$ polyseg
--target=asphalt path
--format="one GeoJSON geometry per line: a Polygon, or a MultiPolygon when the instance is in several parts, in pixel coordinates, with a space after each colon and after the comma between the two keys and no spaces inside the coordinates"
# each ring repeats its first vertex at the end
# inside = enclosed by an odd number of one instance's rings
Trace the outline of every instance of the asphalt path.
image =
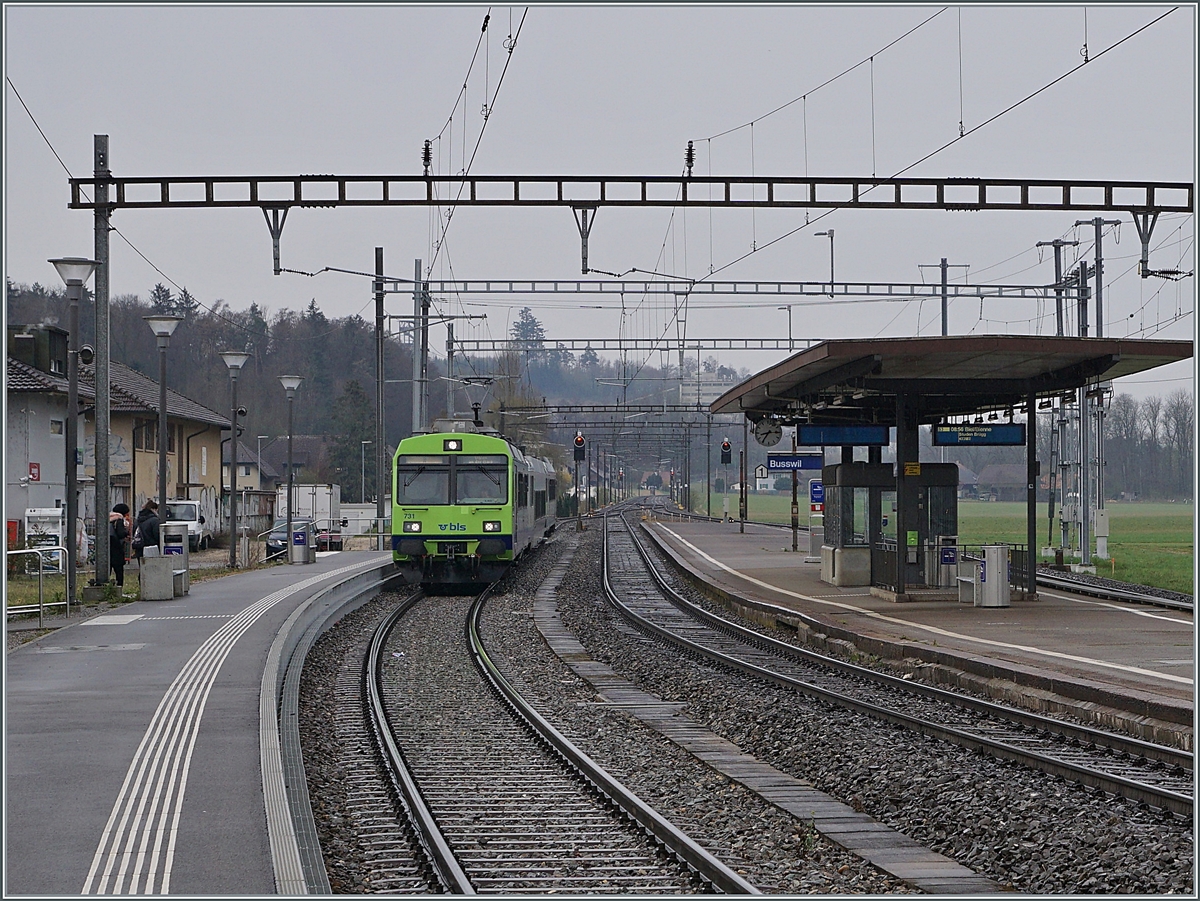
{"type": "Polygon", "coordinates": [[[265,820],[259,738],[259,695],[268,651],[281,626],[300,604],[340,578],[379,564],[387,552],[321,554],[314,565],[275,567],[193,584],[189,595],[169,601],[132,603],[48,634],[7,653],[5,679],[6,854],[4,894],[75,895],[82,893],[272,895],[275,885],[265,820]]]}

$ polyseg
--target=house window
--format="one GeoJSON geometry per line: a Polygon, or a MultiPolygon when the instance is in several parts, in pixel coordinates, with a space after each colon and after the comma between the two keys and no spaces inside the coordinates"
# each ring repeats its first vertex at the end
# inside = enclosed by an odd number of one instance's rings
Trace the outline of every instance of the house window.
{"type": "Polygon", "coordinates": [[[239,469],[239,474],[242,476],[249,476],[251,468],[249,464],[242,464],[239,469]]]}
{"type": "Polygon", "coordinates": [[[207,446],[201,446],[201,476],[207,476],[207,446]]]}
{"type": "Polygon", "coordinates": [[[50,433],[56,435],[60,435],[64,434],[64,424],[63,420],[50,419],[50,433]]]}

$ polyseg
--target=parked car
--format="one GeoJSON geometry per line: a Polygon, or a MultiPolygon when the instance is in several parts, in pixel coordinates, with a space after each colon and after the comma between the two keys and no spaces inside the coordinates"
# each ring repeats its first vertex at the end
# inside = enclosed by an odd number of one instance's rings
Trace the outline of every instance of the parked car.
{"type": "MultiPolygon", "coordinates": [[[[267,537],[266,542],[267,555],[271,556],[284,553],[288,546],[288,537],[287,532],[288,522],[286,517],[275,521],[270,532],[267,537]]],[[[305,517],[293,517],[292,521],[293,529],[297,524],[306,523],[312,524],[312,519],[305,517]]]]}
{"type": "Polygon", "coordinates": [[[164,522],[169,525],[174,524],[186,524],[188,532],[189,548],[192,551],[208,549],[212,542],[212,532],[206,523],[206,519],[200,512],[199,502],[186,500],[169,500],[166,506],[164,522]]]}

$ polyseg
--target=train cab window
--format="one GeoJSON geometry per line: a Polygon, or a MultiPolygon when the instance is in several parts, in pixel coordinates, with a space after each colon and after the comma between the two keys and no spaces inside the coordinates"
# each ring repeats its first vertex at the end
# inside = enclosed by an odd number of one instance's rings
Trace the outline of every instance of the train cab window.
{"type": "Polygon", "coordinates": [[[402,456],[397,459],[396,472],[396,488],[395,495],[399,505],[446,505],[450,503],[450,467],[448,458],[439,456],[402,456]]]}
{"type": "Polygon", "coordinates": [[[548,500],[552,501],[556,500],[556,480],[551,479],[547,481],[548,500]]]}
{"type": "Polygon", "coordinates": [[[465,464],[459,459],[456,468],[456,504],[492,504],[501,505],[507,503],[507,468],[502,464],[465,464]]]}

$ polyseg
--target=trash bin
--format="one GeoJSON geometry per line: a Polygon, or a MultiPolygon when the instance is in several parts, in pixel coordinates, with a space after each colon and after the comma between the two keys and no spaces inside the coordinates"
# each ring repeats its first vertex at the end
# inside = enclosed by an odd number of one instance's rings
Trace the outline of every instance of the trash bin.
{"type": "Polygon", "coordinates": [[[1010,606],[1008,545],[1003,544],[982,547],[983,559],[979,564],[979,583],[975,598],[975,607],[1006,607],[1010,606]]]}
{"type": "Polygon", "coordinates": [[[188,528],[186,521],[177,523],[164,523],[161,527],[163,546],[163,557],[170,560],[177,597],[190,591],[190,562],[188,528]]]}
{"type": "Polygon", "coordinates": [[[306,564],[315,562],[315,535],[312,522],[293,522],[290,547],[289,562],[293,564],[306,564]]]}
{"type": "Polygon", "coordinates": [[[936,563],[939,587],[951,588],[955,587],[958,571],[958,557],[957,536],[944,536],[937,537],[937,558],[936,563]]]}

